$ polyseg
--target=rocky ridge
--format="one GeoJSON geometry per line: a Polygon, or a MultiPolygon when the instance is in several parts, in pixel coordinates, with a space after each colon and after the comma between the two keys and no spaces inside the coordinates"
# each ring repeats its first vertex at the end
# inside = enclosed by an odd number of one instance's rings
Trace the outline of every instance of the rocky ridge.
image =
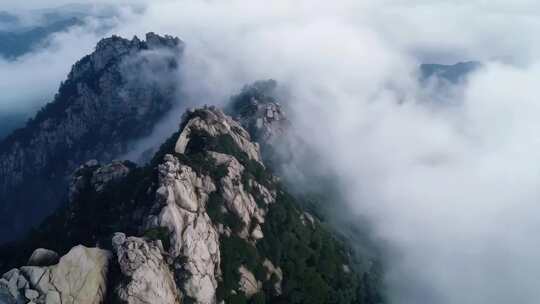
{"type": "MultiPolygon", "coordinates": [[[[326,231],[319,221],[299,209],[293,197],[288,194],[264,164],[259,147],[242,125],[216,108],[208,107],[186,113],[182,126],[161,148],[149,165],[142,168],[119,162],[103,165],[90,161],[78,169],[71,184],[72,201],[68,207],[46,222],[27,243],[27,248],[54,246],[58,252],[64,252],[79,243],[103,248],[114,255],[109,260],[105,297],[94,293],[95,303],[106,302],[149,303],[192,303],[329,303],[330,299],[337,299],[335,303],[376,303],[368,273],[352,273],[354,263],[346,248],[326,231]]],[[[0,294],[11,294],[8,287],[0,286],[0,294]]]]}
{"type": "MultiPolygon", "coordinates": [[[[207,212],[210,196],[218,197],[224,201],[218,212],[235,215],[241,222],[242,229],[234,232],[243,239],[253,241],[263,237],[259,224],[264,223],[265,209],[258,206],[252,194],[246,191],[241,181],[245,169],[234,156],[210,150],[213,145],[209,143],[214,139],[228,140],[232,147],[237,148],[247,161],[253,161],[262,167],[258,144],[252,142],[249,134],[236,122],[216,108],[205,108],[187,114],[188,119],[174,146],[174,154],[166,154],[158,168],[159,174],[156,201],[151,215],[146,222],[146,228],[165,227],[169,233],[170,243],[169,255],[176,260],[174,266],[177,273],[181,273],[179,280],[186,296],[201,304],[216,303],[216,292],[221,275],[220,262],[220,233],[233,233],[232,227],[225,223],[214,223],[207,212]],[[180,160],[185,154],[189,155],[198,154],[222,170],[219,174],[199,172],[180,160]],[[205,143],[200,142],[201,137],[209,141],[205,143]]],[[[258,194],[264,197],[265,204],[273,203],[275,199],[267,188],[249,179],[250,186],[257,185],[258,194]]]]}
{"type": "Polygon", "coordinates": [[[66,188],[68,177],[77,165],[91,159],[108,162],[125,152],[130,142],[149,134],[154,124],[172,107],[177,85],[174,76],[179,67],[179,60],[185,44],[177,38],[148,33],[144,42],[136,37],[130,40],[114,36],[104,39],[97,44],[95,51],[75,64],[53,101],[42,109],[25,127],[14,132],[0,143],[0,220],[3,224],[0,230],[0,241],[19,236],[46,216],[67,198],[66,188]]]}
{"type": "Polygon", "coordinates": [[[152,303],[158,304],[175,303],[180,303],[180,295],[175,283],[174,278],[163,254],[164,250],[161,241],[148,241],[142,238],[132,237],[127,237],[122,233],[116,233],[112,239],[114,251],[123,276],[127,278],[118,283],[115,291],[119,299],[125,303],[133,304],[152,303]]]}

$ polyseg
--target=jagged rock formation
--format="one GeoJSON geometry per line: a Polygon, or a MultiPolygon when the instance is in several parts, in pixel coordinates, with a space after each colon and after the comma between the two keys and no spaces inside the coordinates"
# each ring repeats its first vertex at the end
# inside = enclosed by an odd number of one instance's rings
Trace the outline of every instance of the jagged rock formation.
{"type": "MultiPolygon", "coordinates": [[[[236,232],[241,238],[255,240],[263,237],[260,224],[264,223],[265,209],[258,207],[252,194],[246,191],[242,182],[244,168],[234,156],[210,150],[218,147],[212,140],[216,138],[226,141],[244,155],[246,161],[253,162],[262,167],[259,146],[252,142],[248,133],[236,122],[219,110],[212,108],[208,108],[189,113],[185,125],[174,146],[174,152],[178,155],[168,154],[164,156],[163,163],[159,165],[159,176],[153,215],[148,218],[146,228],[165,227],[170,234],[170,245],[169,254],[176,260],[175,264],[176,272],[181,274],[180,281],[186,296],[199,303],[207,304],[216,303],[216,292],[221,275],[220,266],[219,232],[232,231],[231,225],[213,223],[207,212],[210,196],[217,197],[224,201],[219,212],[229,213],[239,218],[242,229],[236,232]],[[179,157],[194,154],[204,157],[223,171],[217,175],[205,174],[182,162],[179,157]]],[[[269,190],[250,178],[243,181],[256,190],[266,204],[272,203],[275,199],[269,190]]]]}
{"type": "Polygon", "coordinates": [[[0,279],[0,303],[13,304],[17,303],[74,304],[96,304],[103,303],[107,284],[106,277],[111,254],[107,251],[95,248],[87,248],[83,246],[76,246],[60,259],[58,264],[49,267],[25,266],[18,269],[13,269],[3,275],[0,279]]]}
{"type": "Polygon", "coordinates": [[[82,166],[74,176],[72,201],[69,206],[44,223],[18,252],[25,252],[25,248],[47,247],[63,253],[76,244],[95,245],[111,249],[115,256],[111,261],[106,302],[125,301],[129,303],[273,303],[376,303],[380,300],[370,272],[356,272],[355,261],[345,245],[327,231],[319,220],[299,209],[300,204],[280,185],[280,181],[265,167],[258,144],[252,141],[251,135],[238,123],[218,109],[209,107],[188,112],[178,132],[165,142],[148,165],[141,168],[118,162],[105,166],[92,161],[82,166]]]}
{"type": "Polygon", "coordinates": [[[164,250],[161,241],[147,241],[141,238],[133,237],[127,237],[122,233],[116,233],[112,240],[115,253],[122,273],[127,279],[122,280],[116,288],[115,292],[118,294],[118,298],[128,304],[144,304],[148,303],[159,304],[171,304],[180,303],[180,295],[169,267],[167,264],[163,255],[164,250]]]}
{"type": "Polygon", "coordinates": [[[67,196],[66,189],[67,177],[80,163],[93,159],[107,162],[126,152],[127,146],[130,142],[149,133],[156,122],[172,107],[176,86],[174,74],[178,68],[178,59],[185,45],[179,39],[168,36],[162,37],[149,32],[144,42],[136,38],[129,40],[114,36],[100,41],[93,53],[85,57],[74,65],[67,79],[61,86],[53,102],[44,107],[25,127],[16,131],[0,143],[0,221],[2,225],[0,232],[0,242],[20,235],[55,209],[67,196]]]}
{"type": "Polygon", "coordinates": [[[220,187],[227,211],[233,213],[241,222],[243,228],[237,231],[238,236],[244,239],[251,239],[255,241],[264,237],[262,230],[260,225],[265,223],[266,209],[267,205],[274,203],[276,195],[275,191],[271,191],[253,179],[244,177],[245,171],[245,167],[233,156],[211,151],[207,153],[214,159],[217,166],[225,166],[227,173],[220,178],[220,187]]]}
{"type": "Polygon", "coordinates": [[[69,188],[69,202],[73,201],[76,197],[80,196],[83,191],[86,191],[90,188],[97,192],[103,191],[105,186],[128,175],[130,171],[129,163],[116,160],[110,163],[111,164],[100,165],[97,160],[91,160],[80,166],[72,175],[69,188]]]}
{"type": "Polygon", "coordinates": [[[261,291],[262,287],[262,283],[256,279],[254,274],[243,265],[239,267],[238,272],[240,277],[239,282],[239,291],[243,292],[248,298],[252,297],[256,294],[261,291]]]}
{"type": "Polygon", "coordinates": [[[186,295],[199,303],[209,304],[215,302],[215,293],[220,262],[218,234],[205,210],[205,206],[208,199],[208,194],[216,189],[211,179],[207,176],[200,176],[189,167],[181,164],[174,156],[166,154],[163,163],[159,165],[159,184],[156,194],[156,215],[149,216],[147,228],[164,227],[169,231],[170,245],[169,254],[176,260],[175,267],[180,272],[183,279],[181,285],[186,295]]]}
{"type": "Polygon", "coordinates": [[[251,159],[261,162],[260,152],[257,143],[251,142],[249,133],[242,128],[240,124],[224,114],[222,111],[204,111],[200,113],[202,117],[196,116],[188,121],[175,146],[175,152],[180,154],[185,153],[191,137],[195,134],[196,136],[203,132],[212,137],[225,136],[229,136],[240,149],[251,159]]]}

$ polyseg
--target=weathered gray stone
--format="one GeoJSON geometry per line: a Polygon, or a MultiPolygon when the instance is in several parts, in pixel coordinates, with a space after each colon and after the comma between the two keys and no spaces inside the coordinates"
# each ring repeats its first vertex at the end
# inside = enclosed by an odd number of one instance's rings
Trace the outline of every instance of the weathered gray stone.
{"type": "MultiPolygon", "coordinates": [[[[227,165],[227,174],[221,178],[221,194],[225,202],[228,211],[236,215],[243,223],[244,229],[239,232],[239,236],[245,239],[251,237],[256,240],[261,238],[262,231],[248,231],[249,227],[251,227],[253,222],[260,224],[264,223],[265,219],[266,210],[258,206],[252,194],[244,188],[244,184],[236,182],[241,180],[245,170],[235,157],[225,154],[209,151],[208,153],[215,161],[217,165],[227,165]]],[[[257,190],[265,203],[269,204],[275,201],[275,194],[273,194],[263,186],[255,182],[250,180],[250,183],[255,190],[257,190]]]]}
{"type": "Polygon", "coordinates": [[[26,279],[23,275],[19,275],[18,279],[17,280],[17,289],[23,289],[28,288],[29,285],[27,280],[26,279]]]}
{"type": "Polygon", "coordinates": [[[159,304],[169,304],[180,303],[180,295],[177,290],[174,278],[162,255],[160,245],[155,241],[147,241],[141,238],[131,237],[127,237],[122,233],[117,233],[113,238],[113,246],[115,250],[122,273],[129,279],[124,282],[121,282],[116,289],[119,298],[129,304],[144,304],[148,303],[159,304]]]}
{"type": "Polygon", "coordinates": [[[101,192],[108,183],[119,180],[128,175],[130,171],[130,169],[120,161],[113,161],[112,163],[102,166],[93,172],[92,177],[90,182],[92,186],[97,192],[101,192]]]}
{"type": "Polygon", "coordinates": [[[108,184],[120,180],[129,174],[130,170],[123,162],[115,160],[108,164],[102,165],[91,165],[93,166],[84,165],[77,169],[72,176],[69,188],[69,200],[72,201],[76,199],[81,192],[90,189],[97,192],[102,192],[108,184]]]}
{"type": "Polygon", "coordinates": [[[282,287],[283,273],[280,267],[275,267],[271,261],[267,259],[263,262],[263,265],[267,271],[267,273],[266,280],[270,280],[273,274],[274,275],[279,279],[275,283],[273,287],[274,289],[274,293],[277,295],[281,295],[282,291],[282,287]]]}
{"type": "Polygon", "coordinates": [[[63,304],[98,304],[102,302],[104,298],[106,289],[106,277],[109,261],[111,254],[105,250],[94,248],[88,248],[80,245],[71,249],[66,255],[61,258],[59,263],[51,268],[50,281],[51,285],[60,293],[60,299],[63,304]]]}
{"type": "Polygon", "coordinates": [[[14,278],[16,279],[19,275],[19,269],[14,268],[2,275],[2,279],[3,278],[9,281],[13,279],[14,278]]]}
{"type": "Polygon", "coordinates": [[[27,299],[32,301],[38,298],[39,296],[39,295],[38,291],[31,289],[27,289],[23,292],[25,292],[25,296],[27,299]]]}
{"type": "Polygon", "coordinates": [[[114,234],[111,241],[112,241],[112,245],[115,251],[117,251],[119,247],[123,245],[126,240],[126,235],[123,233],[119,232],[114,234]]]}
{"type": "Polygon", "coordinates": [[[264,235],[260,226],[261,225],[256,225],[251,234],[251,237],[256,240],[258,240],[264,238],[264,235]]]}
{"type": "Polygon", "coordinates": [[[47,292],[45,296],[45,304],[62,304],[60,295],[57,291],[51,290],[47,292]]]}
{"type": "Polygon", "coordinates": [[[87,248],[83,246],[77,246],[72,249],[53,266],[27,266],[7,272],[0,280],[0,297],[9,298],[6,303],[25,303],[29,300],[35,302],[51,304],[97,304],[102,303],[106,289],[106,277],[110,255],[107,251],[95,248],[87,248]]]}
{"type": "MultiPolygon", "coordinates": [[[[275,202],[276,193],[268,189],[250,178],[247,187],[243,180],[245,168],[234,156],[207,150],[206,154],[216,166],[225,167],[225,173],[218,178],[207,176],[183,163],[175,156],[166,154],[158,168],[158,182],[152,215],[147,218],[145,228],[166,227],[170,233],[170,247],[168,252],[175,260],[174,266],[180,288],[186,296],[192,299],[198,304],[215,304],[216,300],[215,294],[220,276],[219,234],[230,238],[233,230],[222,223],[213,223],[207,213],[206,208],[210,194],[220,196],[224,204],[217,207],[220,212],[232,214],[242,222],[242,229],[233,232],[252,243],[264,237],[261,226],[265,221],[267,206],[275,202]],[[254,195],[261,201],[256,202],[254,195]]],[[[259,146],[251,142],[249,134],[242,126],[220,111],[210,107],[198,111],[203,111],[186,122],[184,128],[176,142],[175,153],[184,153],[192,137],[202,131],[211,136],[230,136],[234,144],[253,161],[261,162],[259,146]]],[[[261,289],[261,285],[247,269],[241,268],[242,278],[240,283],[244,292],[250,296],[261,289]]]]}
{"type": "Polygon", "coordinates": [[[308,225],[308,224],[313,228],[315,224],[315,218],[311,214],[307,212],[303,212],[300,216],[300,219],[303,225],[308,225]]]}
{"type": "MultiPolygon", "coordinates": [[[[48,279],[49,269],[45,267],[31,266],[25,266],[20,268],[21,271],[25,276],[28,280],[31,286],[35,288],[40,286],[40,281],[45,277],[44,281],[48,281],[48,279]],[[44,276],[47,275],[46,277],[44,276]]],[[[46,290],[40,290],[43,292],[46,290]]]]}
{"type": "Polygon", "coordinates": [[[248,298],[252,296],[260,291],[262,287],[262,283],[256,280],[256,279],[253,273],[246,268],[246,267],[242,265],[238,270],[238,271],[240,275],[239,288],[248,298]]]}
{"type": "Polygon", "coordinates": [[[179,137],[174,150],[178,153],[184,153],[191,136],[192,130],[203,131],[214,137],[225,135],[229,135],[240,149],[247,154],[249,158],[259,162],[262,166],[262,162],[258,144],[252,142],[249,133],[243,129],[241,125],[218,109],[212,108],[207,108],[199,111],[205,111],[205,118],[196,117],[192,119],[187,123],[179,137]]]}
{"type": "Polygon", "coordinates": [[[58,263],[59,259],[59,257],[57,253],[51,250],[46,249],[42,248],[35,249],[28,261],[27,265],[30,266],[50,266],[58,263]]]}
{"type": "Polygon", "coordinates": [[[186,277],[181,288],[185,294],[200,304],[215,304],[215,294],[220,268],[219,235],[206,212],[205,208],[209,193],[217,189],[209,176],[199,176],[189,167],[181,164],[175,156],[165,155],[163,164],[159,165],[159,186],[156,192],[156,202],[155,207],[157,215],[148,219],[146,227],[166,227],[170,232],[170,239],[171,245],[168,253],[174,258],[183,262],[174,265],[186,277]]]}
{"type": "Polygon", "coordinates": [[[13,297],[9,291],[9,289],[4,286],[5,285],[0,284],[0,303],[3,304],[15,304],[17,303],[15,298],[13,297]]]}

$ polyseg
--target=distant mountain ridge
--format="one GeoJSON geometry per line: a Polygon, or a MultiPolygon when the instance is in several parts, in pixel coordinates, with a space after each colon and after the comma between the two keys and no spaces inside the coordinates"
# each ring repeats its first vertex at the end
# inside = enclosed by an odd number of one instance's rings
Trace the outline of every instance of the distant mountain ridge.
{"type": "Polygon", "coordinates": [[[64,31],[74,26],[81,25],[84,23],[81,19],[74,17],[53,22],[53,23],[35,27],[21,31],[0,31],[0,40],[2,43],[0,46],[0,56],[10,59],[15,58],[30,52],[40,45],[44,43],[51,34],[64,31]]]}
{"type": "Polygon", "coordinates": [[[36,50],[41,47],[45,46],[52,34],[63,32],[67,31],[76,26],[84,26],[88,18],[96,18],[102,21],[109,19],[118,14],[118,11],[114,7],[101,4],[72,4],[50,9],[45,9],[27,10],[12,12],[0,11],[0,48],[0,57],[12,60],[36,50]]]}
{"type": "Polygon", "coordinates": [[[481,67],[481,63],[477,61],[469,61],[465,62],[459,62],[455,64],[450,65],[438,64],[420,64],[420,80],[424,82],[428,80],[433,77],[437,77],[450,83],[455,84],[459,82],[472,72],[481,67]]]}

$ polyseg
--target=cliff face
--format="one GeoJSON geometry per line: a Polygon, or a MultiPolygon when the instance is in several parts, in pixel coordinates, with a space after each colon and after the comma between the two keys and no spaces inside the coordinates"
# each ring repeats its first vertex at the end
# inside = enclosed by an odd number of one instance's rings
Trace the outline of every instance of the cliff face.
{"type": "Polygon", "coordinates": [[[41,220],[53,210],[66,198],[67,178],[79,164],[89,159],[94,159],[107,162],[126,152],[129,143],[149,133],[154,125],[172,106],[175,96],[174,74],[179,67],[179,59],[185,46],[179,39],[167,36],[162,37],[149,32],[144,42],[136,38],[128,40],[113,36],[99,42],[94,52],[76,63],[53,101],[42,109],[25,127],[16,131],[0,143],[0,242],[17,237],[41,220]]]}
{"type": "MultiPolygon", "coordinates": [[[[34,248],[45,247],[70,256],[72,247],[81,244],[106,250],[107,262],[95,267],[102,273],[107,273],[104,286],[101,280],[89,280],[91,285],[79,286],[78,293],[92,296],[85,303],[379,303],[377,277],[373,271],[361,272],[356,269],[357,262],[346,245],[330,233],[316,217],[299,209],[301,204],[283,188],[280,182],[265,165],[258,145],[241,124],[214,107],[187,112],[179,130],[165,143],[147,166],[137,167],[129,163],[114,162],[105,166],[93,161],[78,168],[71,183],[71,203],[49,219],[27,239],[7,251],[18,255],[2,255],[6,250],[0,250],[0,260],[5,259],[4,267],[21,264],[20,257],[30,256],[34,248]],[[94,286],[100,286],[103,293],[94,293],[94,286]]],[[[47,303],[47,291],[42,291],[27,276],[23,267],[10,271],[0,282],[0,296],[13,303],[28,293],[34,303],[47,303]],[[20,273],[28,283],[18,285],[16,280],[12,282],[10,273],[20,273]]],[[[67,291],[57,290],[58,296],[62,299],[67,291]]],[[[80,273],[74,264],[71,273],[80,273]]]]}

